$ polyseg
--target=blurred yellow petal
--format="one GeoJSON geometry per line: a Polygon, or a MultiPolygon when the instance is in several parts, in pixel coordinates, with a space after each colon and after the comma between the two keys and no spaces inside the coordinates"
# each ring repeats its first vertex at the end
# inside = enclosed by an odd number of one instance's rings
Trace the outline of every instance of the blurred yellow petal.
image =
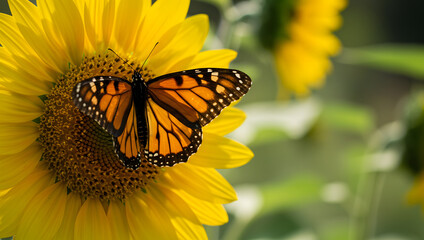
{"type": "Polygon", "coordinates": [[[108,220],[103,206],[101,202],[97,199],[89,198],[83,204],[76,218],[75,222],[75,226],[74,233],[75,239],[84,240],[112,240],[110,225],[108,220]]]}
{"type": "Polygon", "coordinates": [[[0,189],[6,189],[12,187],[32,173],[34,169],[39,162],[41,158],[42,150],[38,143],[34,143],[18,154],[10,155],[0,155],[0,189]]]}
{"type": "Polygon", "coordinates": [[[284,38],[275,40],[278,42],[273,46],[276,67],[280,78],[286,91],[300,96],[304,96],[310,94],[310,88],[317,88],[322,86],[327,75],[331,69],[331,64],[329,57],[337,54],[341,48],[341,44],[337,37],[333,35],[332,31],[338,29],[341,25],[342,20],[340,16],[340,12],[348,3],[344,0],[301,0],[294,3],[291,18],[288,23],[284,26],[285,31],[284,38]]]}
{"type": "Polygon", "coordinates": [[[325,76],[331,67],[330,60],[324,55],[311,53],[311,51],[298,42],[287,42],[277,47],[275,58],[277,69],[283,81],[283,83],[287,88],[295,91],[299,96],[309,94],[309,87],[319,87],[322,83],[325,76]]]}
{"type": "Polygon", "coordinates": [[[324,32],[314,32],[309,29],[305,29],[305,27],[299,24],[292,24],[290,29],[290,33],[293,40],[297,41],[303,44],[305,48],[311,51],[311,54],[317,53],[318,54],[326,54],[333,55],[337,54],[341,46],[340,42],[335,36],[330,33],[324,32]]]}
{"type": "Polygon", "coordinates": [[[28,205],[23,215],[18,228],[16,236],[17,239],[41,239],[39,240],[53,239],[61,224],[64,216],[67,194],[66,186],[59,183],[57,183],[48,187],[32,199],[28,205]]]}

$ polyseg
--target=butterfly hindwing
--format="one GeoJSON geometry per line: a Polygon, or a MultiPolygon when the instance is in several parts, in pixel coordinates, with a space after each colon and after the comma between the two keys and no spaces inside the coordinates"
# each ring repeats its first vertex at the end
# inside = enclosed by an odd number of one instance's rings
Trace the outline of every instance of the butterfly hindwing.
{"type": "Polygon", "coordinates": [[[226,107],[244,95],[249,89],[251,85],[251,80],[248,75],[240,71],[232,69],[210,68],[203,68],[190,70],[164,75],[147,82],[149,94],[153,100],[187,126],[193,128],[199,128],[206,125],[210,122],[226,107]]]}
{"type": "Polygon", "coordinates": [[[150,99],[147,102],[147,107],[146,111],[148,122],[149,135],[147,139],[147,143],[144,154],[147,160],[153,164],[159,166],[172,166],[177,163],[186,162],[191,155],[196,152],[201,143],[202,137],[202,130],[195,128],[193,129],[183,124],[175,117],[156,103],[150,99]]]}
{"type": "Polygon", "coordinates": [[[136,113],[135,108],[133,103],[126,123],[124,130],[120,136],[114,138],[114,145],[115,151],[119,158],[121,160],[125,167],[133,169],[137,169],[141,163],[141,156],[142,146],[138,136],[137,123],[136,113]]]}
{"type": "Polygon", "coordinates": [[[116,137],[120,136],[124,130],[131,108],[133,105],[133,95],[131,83],[120,78],[112,77],[106,77],[98,76],[83,81],[77,84],[72,91],[72,95],[74,103],[80,110],[80,111],[89,116],[113,136],[116,137]]]}

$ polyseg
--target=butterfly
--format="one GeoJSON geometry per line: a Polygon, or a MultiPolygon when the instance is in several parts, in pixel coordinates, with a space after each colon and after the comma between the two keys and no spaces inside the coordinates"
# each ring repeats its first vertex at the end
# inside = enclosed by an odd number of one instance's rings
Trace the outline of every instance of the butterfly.
{"type": "Polygon", "coordinates": [[[211,122],[226,107],[246,94],[251,85],[251,80],[248,75],[238,70],[218,68],[201,68],[166,74],[145,82],[140,72],[134,70],[131,82],[119,77],[109,76],[97,76],[81,81],[74,86],[71,94],[73,102],[80,111],[94,120],[104,129],[113,136],[113,140],[115,152],[124,166],[135,170],[140,166],[142,159],[147,159],[150,163],[160,167],[173,165],[187,161],[191,155],[197,151],[202,142],[202,127],[211,122]]]}

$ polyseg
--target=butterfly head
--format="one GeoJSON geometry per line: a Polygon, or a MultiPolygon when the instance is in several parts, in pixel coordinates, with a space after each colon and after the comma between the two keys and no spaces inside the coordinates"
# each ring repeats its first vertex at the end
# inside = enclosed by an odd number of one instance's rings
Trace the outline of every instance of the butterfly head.
{"type": "Polygon", "coordinates": [[[135,82],[143,81],[141,73],[138,71],[134,71],[134,74],[132,76],[132,81],[135,82]]]}

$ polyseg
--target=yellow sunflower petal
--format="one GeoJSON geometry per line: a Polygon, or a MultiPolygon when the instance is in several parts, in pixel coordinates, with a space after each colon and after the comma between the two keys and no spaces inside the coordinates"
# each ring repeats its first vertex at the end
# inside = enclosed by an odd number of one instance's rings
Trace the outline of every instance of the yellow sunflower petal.
{"type": "Polygon", "coordinates": [[[171,221],[165,211],[161,206],[161,205],[152,199],[147,195],[147,194],[141,193],[136,196],[129,199],[126,203],[126,213],[133,240],[144,239],[177,239],[176,233],[171,221]]]}
{"type": "Polygon", "coordinates": [[[24,211],[28,204],[33,198],[36,195],[54,183],[54,180],[52,176],[49,171],[38,168],[31,174],[22,181],[15,186],[3,196],[0,200],[0,237],[9,237],[15,234],[17,229],[19,225],[19,221],[24,211]]]}
{"type": "Polygon", "coordinates": [[[67,194],[67,190],[65,186],[60,183],[57,183],[48,187],[32,199],[28,205],[19,224],[16,236],[17,239],[41,239],[39,240],[53,239],[61,224],[64,216],[67,194]]]}
{"type": "Polygon", "coordinates": [[[308,51],[326,54],[333,55],[337,54],[341,46],[339,40],[333,35],[329,32],[315,32],[310,30],[312,29],[307,29],[302,25],[294,23],[290,27],[290,32],[292,39],[299,42],[305,44],[303,45],[310,50],[308,51]]]}
{"type": "MultiPolygon", "coordinates": [[[[109,45],[113,29],[115,17],[115,6],[116,8],[115,0],[110,0],[106,1],[86,1],[81,4],[80,8],[82,8],[84,13],[84,22],[86,30],[87,38],[91,44],[91,48],[87,48],[89,53],[96,51],[101,52],[107,49],[109,45]]],[[[137,2],[143,2],[142,0],[137,2]]]]}
{"type": "Polygon", "coordinates": [[[167,170],[161,179],[163,181],[177,189],[181,189],[194,196],[201,199],[216,203],[228,203],[236,200],[237,198],[235,191],[232,187],[215,169],[209,168],[199,167],[187,164],[179,164],[167,170]]]}
{"type": "Polygon", "coordinates": [[[19,94],[9,93],[8,94],[0,93],[0,102],[2,103],[2,107],[0,109],[0,123],[13,123],[28,122],[33,120],[37,118],[42,115],[42,101],[37,97],[27,97],[19,94]]]}
{"type": "Polygon", "coordinates": [[[125,211],[125,206],[119,201],[111,201],[108,208],[107,217],[111,227],[112,237],[112,239],[130,239],[130,233],[128,224],[125,211]]]}
{"type": "Polygon", "coordinates": [[[0,124],[0,129],[2,129],[0,132],[0,153],[5,155],[9,155],[19,153],[30,145],[35,142],[39,135],[38,128],[35,123],[31,124],[25,123],[27,124],[16,124],[12,125],[6,124],[0,124]]]}
{"type": "MultiPolygon", "coordinates": [[[[57,46],[63,48],[59,50],[67,54],[69,60],[67,61],[63,59],[66,64],[70,59],[72,63],[77,64],[81,62],[82,53],[84,48],[85,32],[81,15],[73,0],[63,0],[59,1],[51,0],[39,0],[38,3],[40,9],[46,8],[49,13],[48,15],[51,19],[50,21],[53,25],[51,30],[55,31],[50,33],[46,32],[46,36],[57,36],[61,39],[61,44],[57,46]]],[[[57,52],[59,49],[55,48],[57,52]]]]}
{"type": "MultiPolygon", "coordinates": [[[[201,49],[207,36],[209,29],[209,23],[207,15],[200,14],[188,18],[182,22],[178,32],[174,33],[171,29],[172,34],[168,34],[173,35],[170,42],[159,40],[159,44],[163,44],[167,46],[156,51],[156,55],[150,59],[149,65],[155,70],[155,75],[162,75],[169,72],[181,71],[185,69],[180,69],[170,68],[172,63],[177,62],[190,56],[193,56],[198,53],[201,49]]],[[[168,35],[167,32],[163,35],[168,35]]]]}
{"type": "Polygon", "coordinates": [[[187,202],[189,202],[191,210],[194,212],[201,223],[206,225],[215,226],[224,224],[228,222],[228,216],[226,211],[224,207],[220,204],[213,203],[209,201],[199,199],[181,190],[173,190],[187,202]]]}
{"type": "Polygon", "coordinates": [[[74,240],[74,233],[75,221],[78,213],[81,207],[81,198],[79,194],[73,193],[71,192],[67,197],[64,217],[61,225],[59,229],[53,239],[68,240],[74,240]]]}
{"type": "Polygon", "coordinates": [[[286,87],[294,91],[299,95],[304,95],[309,93],[309,86],[317,87],[322,83],[325,76],[331,67],[331,63],[327,56],[323,54],[315,54],[298,42],[289,41],[278,46],[275,55],[275,60],[277,67],[277,69],[286,87]]]}
{"type": "Polygon", "coordinates": [[[74,233],[75,239],[84,240],[112,240],[111,231],[109,223],[103,206],[101,202],[97,199],[89,198],[84,203],[80,209],[75,222],[75,226],[74,233]]]}
{"type": "Polygon", "coordinates": [[[13,59],[15,66],[19,69],[24,70],[30,74],[34,76],[38,76],[40,80],[47,81],[53,81],[49,78],[56,75],[38,56],[35,52],[26,42],[22,36],[19,30],[13,17],[12,16],[0,13],[0,43],[2,44],[1,53],[1,59],[13,59]],[[2,53],[7,52],[8,54],[2,53]]]}
{"type": "Polygon", "coordinates": [[[11,188],[7,189],[4,189],[0,190],[0,199],[4,197],[11,189],[11,188]]]}
{"type": "Polygon", "coordinates": [[[43,95],[48,93],[51,87],[51,83],[47,81],[38,79],[39,76],[33,75],[30,72],[26,71],[24,67],[15,62],[15,60],[9,58],[0,52],[0,80],[1,84],[5,86],[9,90],[20,94],[36,96],[43,95]]]}
{"type": "Polygon", "coordinates": [[[149,10],[151,5],[150,1],[145,0],[143,1],[131,1],[121,0],[116,2],[116,7],[115,24],[113,28],[113,37],[115,42],[120,43],[116,47],[120,46],[118,50],[126,52],[132,52],[131,48],[136,40],[136,34],[146,14],[149,10]]]}
{"type": "MultiPolygon", "coordinates": [[[[156,43],[162,35],[174,26],[178,24],[183,21],[187,13],[189,5],[189,0],[157,0],[152,6],[147,13],[144,21],[140,26],[137,36],[137,43],[134,47],[134,51],[137,57],[141,59],[145,59],[156,43]]],[[[155,51],[159,51],[162,46],[158,45],[157,49],[155,51]]],[[[155,55],[153,53],[152,57],[155,55]]]]}
{"type": "Polygon", "coordinates": [[[233,107],[228,107],[222,111],[220,115],[209,124],[203,128],[204,133],[205,132],[212,133],[222,136],[228,134],[238,128],[244,121],[246,117],[245,113],[243,111],[233,107]]]}
{"type": "Polygon", "coordinates": [[[67,66],[67,62],[58,61],[58,56],[56,51],[50,46],[51,42],[48,41],[45,35],[44,31],[39,31],[44,28],[41,23],[41,19],[42,19],[40,11],[35,5],[28,1],[14,0],[9,0],[9,6],[13,16],[22,35],[26,41],[33,49],[44,62],[50,67],[59,73],[67,66]]]}
{"type": "Polygon", "coordinates": [[[254,155],[251,150],[242,144],[230,139],[217,135],[205,132],[203,142],[199,149],[197,153],[190,157],[188,164],[193,165],[204,167],[210,167],[222,169],[238,167],[243,165],[252,159],[254,155]]]}
{"type": "Polygon", "coordinates": [[[219,50],[212,50],[200,52],[200,53],[196,55],[188,67],[188,69],[201,68],[207,67],[220,68],[226,68],[229,66],[230,62],[236,58],[237,54],[235,51],[227,49],[221,49],[219,50]]]}
{"type": "Polygon", "coordinates": [[[155,185],[148,188],[148,192],[152,194],[155,199],[162,199],[165,201],[161,201],[162,206],[166,209],[171,218],[172,223],[176,229],[177,233],[179,239],[207,239],[206,233],[203,227],[189,205],[180,196],[164,185],[155,184],[155,185]]]}
{"type": "Polygon", "coordinates": [[[0,189],[6,189],[12,187],[30,174],[31,174],[34,169],[39,162],[41,158],[42,150],[38,143],[34,143],[27,148],[21,152],[17,154],[5,156],[0,156],[0,189]]]}

